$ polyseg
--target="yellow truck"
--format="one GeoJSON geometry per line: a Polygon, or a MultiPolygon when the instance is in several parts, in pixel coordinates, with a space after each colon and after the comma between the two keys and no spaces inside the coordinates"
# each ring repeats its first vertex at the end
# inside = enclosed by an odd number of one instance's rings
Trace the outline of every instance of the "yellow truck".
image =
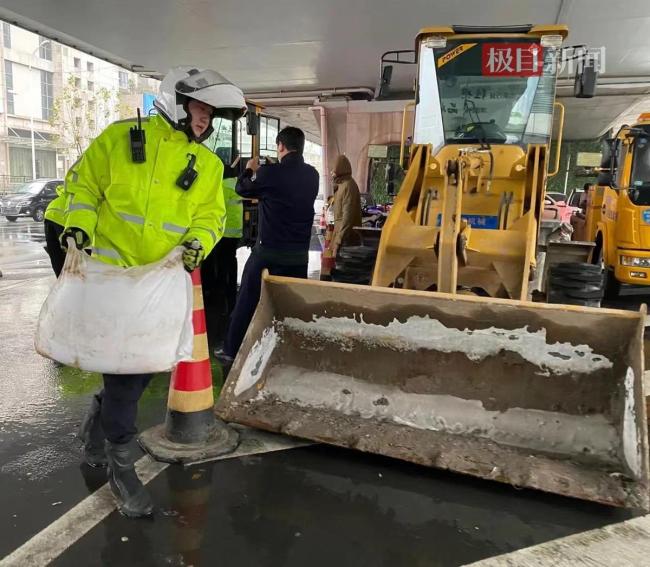
{"type": "Polygon", "coordinates": [[[607,271],[606,296],[611,298],[618,295],[621,284],[650,285],[650,113],[641,114],[633,126],[622,126],[614,138],[606,140],[603,145],[603,157],[597,184],[588,188],[585,210],[584,238],[596,243],[592,259],[593,264],[602,264],[607,271]]]}

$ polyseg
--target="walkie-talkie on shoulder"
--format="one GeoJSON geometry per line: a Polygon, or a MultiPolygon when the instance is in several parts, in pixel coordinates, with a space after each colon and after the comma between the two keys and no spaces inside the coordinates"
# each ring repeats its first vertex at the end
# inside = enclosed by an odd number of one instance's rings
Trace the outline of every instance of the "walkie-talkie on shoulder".
{"type": "Polygon", "coordinates": [[[142,128],[141,123],[141,117],[140,110],[138,107],[137,112],[137,126],[130,128],[130,140],[132,159],[133,163],[144,163],[146,160],[145,146],[146,142],[145,132],[142,128]]]}

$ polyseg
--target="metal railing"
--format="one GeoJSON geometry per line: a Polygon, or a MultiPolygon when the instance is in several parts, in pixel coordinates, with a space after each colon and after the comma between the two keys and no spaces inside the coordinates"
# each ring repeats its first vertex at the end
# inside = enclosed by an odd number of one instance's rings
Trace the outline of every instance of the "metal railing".
{"type": "Polygon", "coordinates": [[[31,176],[20,176],[4,175],[0,175],[0,195],[7,193],[16,188],[32,180],[31,176]]]}

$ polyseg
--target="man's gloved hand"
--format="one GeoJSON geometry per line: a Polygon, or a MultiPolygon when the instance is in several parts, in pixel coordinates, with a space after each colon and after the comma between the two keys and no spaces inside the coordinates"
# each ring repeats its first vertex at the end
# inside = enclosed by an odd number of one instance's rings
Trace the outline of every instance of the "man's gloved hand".
{"type": "Polygon", "coordinates": [[[183,245],[186,249],[183,253],[182,257],[185,269],[190,273],[199,267],[204,258],[205,254],[203,247],[198,239],[194,239],[190,241],[184,242],[183,245]]]}
{"type": "Polygon", "coordinates": [[[90,245],[90,240],[86,233],[81,229],[74,227],[70,227],[63,232],[60,238],[61,246],[66,252],[68,248],[68,238],[72,238],[74,241],[77,249],[80,250],[90,245]]]}

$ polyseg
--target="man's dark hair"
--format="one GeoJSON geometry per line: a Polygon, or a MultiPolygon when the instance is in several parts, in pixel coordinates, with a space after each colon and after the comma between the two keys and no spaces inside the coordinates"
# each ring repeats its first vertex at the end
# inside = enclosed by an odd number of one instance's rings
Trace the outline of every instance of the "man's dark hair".
{"type": "Polygon", "coordinates": [[[301,129],[294,127],[284,127],[278,134],[276,138],[276,145],[282,143],[288,151],[294,151],[302,155],[305,143],[305,137],[304,133],[301,129]]]}

